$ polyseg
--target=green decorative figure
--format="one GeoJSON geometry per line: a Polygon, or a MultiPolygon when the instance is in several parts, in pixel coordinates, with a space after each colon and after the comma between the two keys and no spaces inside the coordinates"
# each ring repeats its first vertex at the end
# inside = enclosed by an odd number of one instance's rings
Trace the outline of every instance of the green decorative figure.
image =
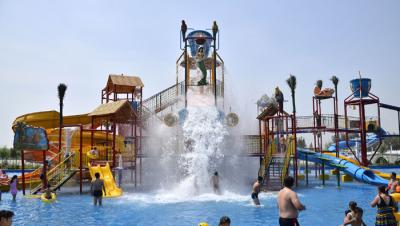
{"type": "Polygon", "coordinates": [[[208,84],[207,79],[206,81],[207,73],[206,67],[204,62],[205,58],[203,47],[199,47],[197,52],[196,55],[196,66],[199,68],[203,75],[201,79],[198,83],[199,86],[203,86],[208,84]]]}

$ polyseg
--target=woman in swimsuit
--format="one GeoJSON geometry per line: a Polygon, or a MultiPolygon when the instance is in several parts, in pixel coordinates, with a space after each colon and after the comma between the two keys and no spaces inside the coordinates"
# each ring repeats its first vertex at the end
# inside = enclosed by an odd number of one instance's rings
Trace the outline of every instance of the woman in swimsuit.
{"type": "Polygon", "coordinates": [[[378,193],[377,195],[371,203],[372,208],[373,207],[377,206],[376,222],[375,225],[378,226],[396,226],[397,224],[395,217],[393,213],[393,209],[395,208],[396,204],[392,197],[387,194],[385,186],[379,186],[378,189],[378,193]]]}

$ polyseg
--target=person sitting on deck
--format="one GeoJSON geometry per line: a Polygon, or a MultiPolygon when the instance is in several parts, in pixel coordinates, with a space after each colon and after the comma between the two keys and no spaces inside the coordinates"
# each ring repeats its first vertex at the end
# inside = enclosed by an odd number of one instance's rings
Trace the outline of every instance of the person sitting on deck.
{"type": "Polygon", "coordinates": [[[314,93],[315,97],[332,97],[333,93],[334,95],[334,90],[330,88],[328,88],[322,89],[323,82],[321,81],[323,80],[318,80],[316,83],[316,85],[314,89],[314,93]]]}

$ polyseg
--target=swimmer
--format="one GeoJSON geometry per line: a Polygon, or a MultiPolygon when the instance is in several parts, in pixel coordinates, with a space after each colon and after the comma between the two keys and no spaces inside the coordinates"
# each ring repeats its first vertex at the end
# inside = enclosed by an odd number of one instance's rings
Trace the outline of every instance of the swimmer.
{"type": "Polygon", "coordinates": [[[263,178],[259,176],[257,180],[253,185],[251,197],[253,201],[253,202],[256,206],[260,206],[260,202],[258,197],[258,193],[259,194],[261,189],[261,185],[263,178]]]}

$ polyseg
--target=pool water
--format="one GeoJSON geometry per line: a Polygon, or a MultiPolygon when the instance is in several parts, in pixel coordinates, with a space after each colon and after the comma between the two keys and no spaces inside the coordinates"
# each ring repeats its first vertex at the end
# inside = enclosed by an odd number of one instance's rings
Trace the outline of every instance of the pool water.
{"type": "MultiPolygon", "coordinates": [[[[125,192],[124,196],[116,199],[105,199],[102,207],[93,207],[91,197],[87,194],[83,195],[73,194],[59,194],[57,201],[52,204],[43,203],[38,199],[23,198],[20,193],[16,202],[12,202],[11,195],[3,192],[3,199],[0,203],[1,209],[12,209],[16,214],[14,220],[15,225],[139,225],[160,225],[164,226],[171,225],[196,225],[200,222],[206,221],[211,225],[218,225],[219,218],[225,215],[230,217],[233,225],[249,225],[253,226],[260,225],[278,225],[278,211],[276,205],[276,193],[264,193],[260,195],[262,207],[257,208],[252,205],[249,194],[238,194],[227,192],[222,196],[207,194],[187,199],[182,199],[166,193],[145,193],[125,192]]],[[[307,189],[304,185],[297,189],[301,200],[306,205],[307,210],[301,213],[299,221],[302,226],[336,226],[341,225],[349,201],[354,199],[364,210],[364,220],[369,226],[374,224],[376,209],[370,207],[369,203],[376,194],[376,187],[355,182],[343,184],[340,189],[336,188],[333,177],[323,188],[319,181],[313,180],[307,189]]]]}

